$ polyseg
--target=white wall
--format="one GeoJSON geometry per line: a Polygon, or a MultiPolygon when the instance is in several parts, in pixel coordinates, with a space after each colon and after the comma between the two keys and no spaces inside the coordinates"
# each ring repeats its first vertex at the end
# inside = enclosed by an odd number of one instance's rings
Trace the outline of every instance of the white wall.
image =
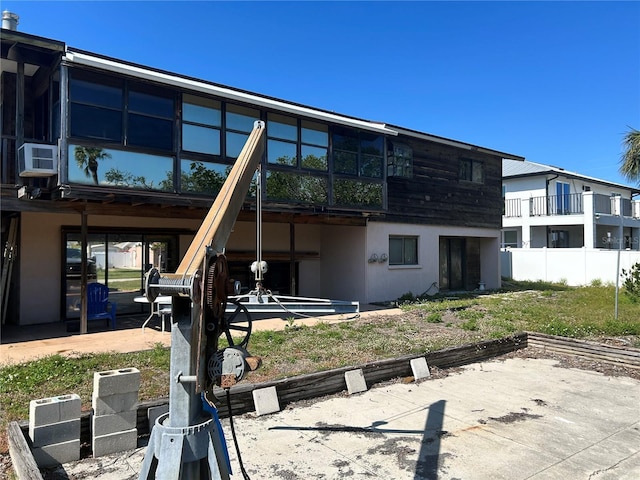
{"type": "MultiPolygon", "coordinates": [[[[532,248],[530,249],[505,249],[501,253],[502,276],[520,280],[558,282],[565,282],[571,286],[588,285],[595,280],[599,280],[604,283],[616,283],[617,250],[610,250],[579,248],[550,249],[546,248],[532,248]]],[[[628,269],[636,263],[640,262],[640,251],[624,250],[620,254],[620,269],[628,269]]]]}
{"type": "Polygon", "coordinates": [[[498,288],[500,284],[499,251],[500,232],[496,230],[441,226],[409,225],[379,222],[370,222],[367,227],[367,247],[364,260],[366,267],[366,303],[394,300],[406,293],[410,292],[414,295],[420,295],[426,292],[438,293],[434,285],[439,283],[439,238],[443,236],[480,238],[481,278],[488,288],[498,288]],[[375,253],[379,258],[382,252],[388,254],[389,235],[419,235],[418,254],[418,266],[392,266],[387,263],[368,263],[367,260],[375,253]]]}

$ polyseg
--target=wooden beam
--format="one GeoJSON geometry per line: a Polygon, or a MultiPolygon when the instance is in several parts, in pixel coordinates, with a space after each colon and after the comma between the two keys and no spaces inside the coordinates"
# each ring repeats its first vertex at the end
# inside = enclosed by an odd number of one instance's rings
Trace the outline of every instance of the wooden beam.
{"type": "Polygon", "coordinates": [[[255,126],[239,156],[203,222],[176,271],[176,275],[193,275],[202,265],[206,253],[205,248],[210,245],[215,252],[222,252],[231,233],[248,191],[253,177],[260,163],[264,147],[264,123],[256,122],[255,126]]]}

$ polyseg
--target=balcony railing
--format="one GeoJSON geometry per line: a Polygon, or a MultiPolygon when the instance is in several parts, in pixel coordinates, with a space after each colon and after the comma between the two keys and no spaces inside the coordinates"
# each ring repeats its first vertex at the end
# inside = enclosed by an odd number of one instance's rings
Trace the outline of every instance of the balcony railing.
{"type": "Polygon", "coordinates": [[[584,214],[583,205],[583,197],[581,193],[575,193],[564,195],[555,195],[536,197],[530,198],[530,216],[536,216],[559,215],[584,214]]]}
{"type": "Polygon", "coordinates": [[[505,199],[504,206],[504,210],[503,215],[506,217],[521,217],[521,208],[522,200],[518,198],[514,199],[505,199]]]}

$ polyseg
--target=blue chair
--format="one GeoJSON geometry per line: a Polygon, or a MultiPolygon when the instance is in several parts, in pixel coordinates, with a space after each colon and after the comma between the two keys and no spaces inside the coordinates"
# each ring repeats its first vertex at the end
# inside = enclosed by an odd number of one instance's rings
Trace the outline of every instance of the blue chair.
{"type": "Polygon", "coordinates": [[[107,324],[108,326],[110,321],[111,330],[116,328],[116,311],[117,303],[108,301],[109,290],[106,285],[96,282],[87,285],[87,321],[107,319],[107,324]]]}

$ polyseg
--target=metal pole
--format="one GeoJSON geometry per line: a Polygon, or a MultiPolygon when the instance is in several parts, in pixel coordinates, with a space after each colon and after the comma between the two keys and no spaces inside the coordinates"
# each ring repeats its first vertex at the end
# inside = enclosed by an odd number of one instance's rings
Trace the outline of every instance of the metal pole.
{"type": "Polygon", "coordinates": [[[623,225],[622,206],[621,203],[619,207],[620,209],[619,215],[620,221],[620,226],[618,248],[617,254],[616,275],[615,300],[614,319],[617,320],[618,318],[618,306],[619,290],[620,268],[620,259],[622,247],[623,239],[623,225]]]}

